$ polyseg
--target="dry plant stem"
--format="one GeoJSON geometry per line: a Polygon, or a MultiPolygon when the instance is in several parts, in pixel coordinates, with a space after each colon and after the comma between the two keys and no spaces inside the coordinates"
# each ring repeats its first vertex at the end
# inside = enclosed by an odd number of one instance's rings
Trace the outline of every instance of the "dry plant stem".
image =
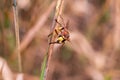
{"type": "MultiPolygon", "coordinates": [[[[59,15],[63,14],[62,13],[62,8],[63,10],[62,6],[63,7],[64,0],[58,0],[56,6],[55,17],[54,15],[53,23],[51,29],[50,33],[51,32],[54,31],[55,27],[57,27],[57,25],[55,21],[56,18],[59,22],[59,17],[58,19],[59,15]]],[[[52,45],[49,45],[48,49],[49,47],[48,51],[47,55],[48,53],[48,55],[46,69],[46,73],[45,80],[49,80],[49,78],[48,73],[49,75],[50,62],[52,56],[54,44],[50,44],[52,45]]],[[[54,33],[53,33],[49,40],[51,42],[53,42],[55,40],[54,35],[54,33]]]]}
{"type": "Polygon", "coordinates": [[[19,27],[18,16],[18,12],[16,0],[13,0],[13,7],[14,17],[15,29],[16,39],[16,43],[17,51],[16,52],[18,56],[18,60],[19,68],[19,72],[22,72],[22,63],[20,51],[20,45],[19,32],[19,27]]]}
{"type": "Polygon", "coordinates": [[[20,51],[22,52],[29,44],[33,39],[34,38],[36,33],[40,30],[41,26],[42,28],[43,26],[47,20],[49,16],[55,5],[55,1],[56,2],[55,0],[49,7],[49,9],[41,16],[40,17],[36,23],[34,27],[33,25],[33,29],[32,27],[25,36],[20,45],[20,51]]]}

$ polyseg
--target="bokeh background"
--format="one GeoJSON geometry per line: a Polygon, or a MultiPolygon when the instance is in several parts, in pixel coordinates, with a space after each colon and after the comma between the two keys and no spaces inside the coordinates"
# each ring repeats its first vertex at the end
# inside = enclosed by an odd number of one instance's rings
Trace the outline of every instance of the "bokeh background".
{"type": "MultiPolygon", "coordinates": [[[[63,17],[65,22],[69,21],[69,25],[68,29],[70,32],[70,37],[71,43],[68,42],[62,47],[56,44],[54,48],[54,52],[52,56],[50,70],[50,79],[48,80],[120,80],[120,25],[120,0],[64,0],[65,2],[64,4],[62,17],[63,17]]],[[[40,21],[44,20],[40,17],[43,16],[48,10],[50,5],[54,0],[17,0],[20,31],[19,29],[20,41],[22,45],[21,53],[22,59],[22,71],[25,76],[24,75],[24,80],[39,80],[41,69],[42,62],[48,46],[48,36],[50,32],[50,28],[52,24],[55,8],[50,13],[43,25],[44,26],[39,26],[40,21]],[[28,35],[33,32],[34,32],[34,37],[28,37],[28,35]],[[36,26],[38,26],[38,30],[35,31],[36,26]],[[24,41],[27,40],[29,41],[24,41]],[[28,42],[27,44],[25,43],[28,42]]],[[[15,75],[19,73],[18,68],[17,54],[15,53],[16,47],[15,33],[14,22],[14,16],[13,11],[12,0],[0,0],[0,57],[6,60],[10,68],[15,75]]]]}

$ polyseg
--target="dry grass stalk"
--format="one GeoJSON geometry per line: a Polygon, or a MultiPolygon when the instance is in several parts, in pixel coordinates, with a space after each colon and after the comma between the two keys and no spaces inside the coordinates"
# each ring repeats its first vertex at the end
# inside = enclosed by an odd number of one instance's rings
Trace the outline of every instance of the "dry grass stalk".
{"type": "Polygon", "coordinates": [[[19,67],[19,71],[22,72],[22,63],[20,49],[20,45],[19,32],[19,28],[18,15],[18,10],[16,0],[13,0],[13,7],[14,17],[15,29],[16,39],[16,43],[17,51],[16,52],[18,56],[18,62],[19,66],[17,67],[19,67]]]}
{"type": "MultiPolygon", "coordinates": [[[[54,30],[57,26],[55,19],[57,19],[59,22],[59,15],[63,14],[62,13],[63,6],[64,0],[58,0],[56,6],[55,17],[54,15],[53,23],[51,29],[50,33],[51,32],[54,31],[54,30]]],[[[48,55],[46,69],[46,73],[45,80],[48,80],[49,78],[49,74],[48,76],[49,73],[50,63],[53,51],[54,44],[50,44],[52,45],[49,45],[48,50],[48,54],[47,52],[48,55]]],[[[53,33],[49,40],[51,42],[53,42],[55,40],[54,35],[54,33],[53,33]]]]}

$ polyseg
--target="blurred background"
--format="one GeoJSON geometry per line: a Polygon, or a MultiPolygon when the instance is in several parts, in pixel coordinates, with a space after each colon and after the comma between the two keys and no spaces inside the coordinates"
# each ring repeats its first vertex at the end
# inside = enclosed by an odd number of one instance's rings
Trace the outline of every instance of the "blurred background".
{"type": "MultiPolygon", "coordinates": [[[[56,44],[54,48],[54,52],[52,56],[50,68],[50,79],[48,80],[120,80],[120,24],[120,0],[64,0],[63,14],[62,16],[63,18],[66,23],[69,19],[69,24],[68,29],[70,32],[70,37],[71,43],[67,42],[66,43],[63,47],[58,47],[60,46],[56,44]]],[[[49,10],[49,9],[52,2],[57,0],[17,0],[19,21],[19,29],[21,54],[22,58],[22,71],[25,76],[24,75],[24,80],[39,80],[41,69],[42,62],[48,46],[48,36],[50,32],[50,28],[52,24],[55,8],[52,8],[53,11],[46,12],[49,10]],[[43,24],[42,25],[41,21],[44,20],[43,24]],[[31,33],[35,33],[34,35],[30,35],[31,33]],[[45,17],[42,16],[46,16],[46,21],[44,19],[45,17]],[[49,15],[45,14],[48,13],[49,15]]],[[[6,60],[8,64],[8,65],[14,74],[18,74],[18,66],[17,55],[15,51],[16,49],[15,31],[14,24],[14,17],[12,4],[12,0],[0,0],[0,57],[6,60]]]]}

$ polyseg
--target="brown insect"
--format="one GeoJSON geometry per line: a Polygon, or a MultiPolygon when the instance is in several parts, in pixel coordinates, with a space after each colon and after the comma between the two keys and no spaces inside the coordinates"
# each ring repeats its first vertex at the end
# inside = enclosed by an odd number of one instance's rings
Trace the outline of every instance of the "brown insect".
{"type": "MultiPolygon", "coordinates": [[[[54,30],[57,35],[56,41],[55,42],[51,42],[48,44],[53,44],[57,43],[58,44],[62,44],[63,42],[63,45],[66,41],[70,41],[69,36],[70,38],[70,36],[69,32],[67,28],[68,28],[69,21],[68,20],[66,24],[64,23],[64,19],[60,16],[62,20],[63,24],[61,24],[61,23],[56,20],[58,19],[55,19],[56,23],[60,24],[59,25],[59,27],[54,30]]],[[[51,35],[50,33],[49,36],[51,35]]],[[[53,32],[52,31],[52,33],[53,33],[53,32]]]]}

